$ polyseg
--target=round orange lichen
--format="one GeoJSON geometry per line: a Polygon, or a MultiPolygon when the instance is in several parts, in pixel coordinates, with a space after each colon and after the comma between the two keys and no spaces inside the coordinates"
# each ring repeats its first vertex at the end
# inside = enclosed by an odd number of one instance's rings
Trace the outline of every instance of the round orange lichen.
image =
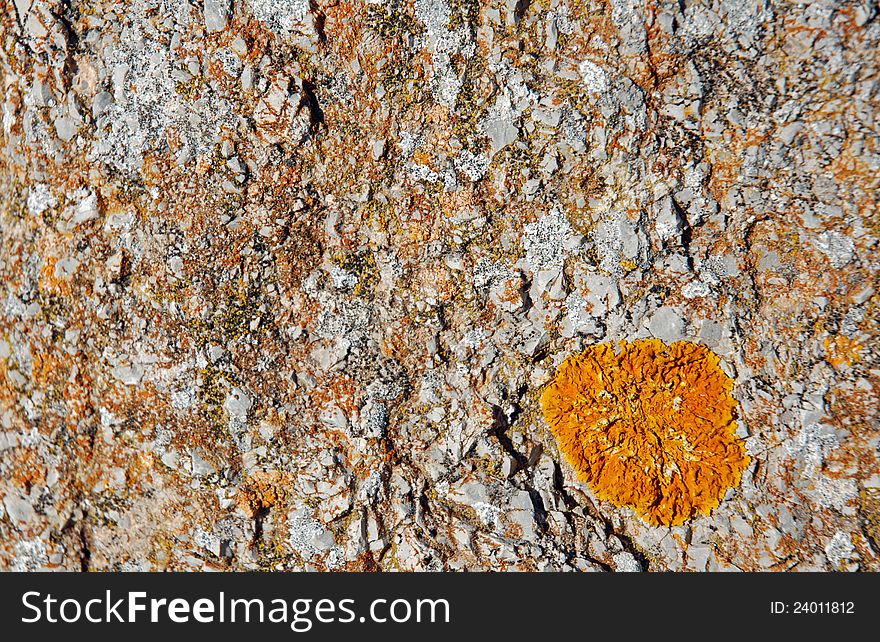
{"type": "Polygon", "coordinates": [[[738,486],[749,459],[742,441],[735,433],[733,382],[720,368],[720,359],[703,345],[680,341],[667,346],[654,338],[621,343],[617,353],[612,344],[593,345],[581,354],[568,358],[559,368],[556,378],[544,391],[541,401],[546,419],[571,465],[600,499],[633,508],[644,520],[656,525],[677,525],[718,506],[728,488],[738,486]]]}

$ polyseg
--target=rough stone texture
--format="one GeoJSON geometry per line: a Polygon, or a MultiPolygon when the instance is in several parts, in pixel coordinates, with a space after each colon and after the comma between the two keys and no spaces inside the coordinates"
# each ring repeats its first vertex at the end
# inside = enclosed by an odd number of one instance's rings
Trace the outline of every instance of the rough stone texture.
{"type": "Polygon", "coordinates": [[[436,1],[0,0],[0,567],[11,569],[755,570],[878,569],[878,305],[880,20],[875,0],[638,2],[632,0],[436,1]],[[647,337],[705,342],[733,378],[752,466],[713,514],[674,528],[653,527],[593,497],[560,456],[535,402],[557,364],[589,343],[647,337]]]}

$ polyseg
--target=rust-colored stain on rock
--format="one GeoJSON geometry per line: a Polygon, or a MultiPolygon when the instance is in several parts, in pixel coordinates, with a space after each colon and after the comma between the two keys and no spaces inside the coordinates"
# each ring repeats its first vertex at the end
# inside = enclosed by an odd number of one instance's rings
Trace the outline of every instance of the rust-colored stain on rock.
{"type": "Polygon", "coordinates": [[[738,486],[749,459],[742,440],[736,436],[735,401],[732,395],[733,381],[721,370],[719,357],[702,345],[682,341],[667,345],[655,338],[621,343],[617,353],[612,344],[596,344],[582,353],[568,358],[560,367],[554,381],[546,388],[541,398],[544,415],[570,464],[600,499],[632,508],[644,519],[654,525],[677,525],[717,507],[728,488],[738,486]]]}

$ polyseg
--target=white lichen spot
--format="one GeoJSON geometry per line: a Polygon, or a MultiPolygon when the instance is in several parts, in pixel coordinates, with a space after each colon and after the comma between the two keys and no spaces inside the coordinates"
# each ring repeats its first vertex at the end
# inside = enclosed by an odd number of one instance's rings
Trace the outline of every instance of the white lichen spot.
{"type": "Polygon", "coordinates": [[[409,172],[410,177],[417,181],[431,183],[436,182],[440,179],[440,175],[428,166],[423,164],[414,163],[410,169],[409,172]]]}
{"type": "Polygon", "coordinates": [[[802,462],[805,475],[811,476],[821,469],[825,458],[829,453],[840,445],[833,428],[820,424],[813,423],[803,427],[796,437],[785,444],[786,451],[793,457],[798,459],[802,462]]]}
{"type": "Polygon", "coordinates": [[[401,151],[401,157],[405,160],[409,159],[415,150],[421,147],[425,144],[424,138],[421,136],[412,132],[406,131],[401,132],[399,140],[397,144],[401,151]]]}
{"type": "Polygon", "coordinates": [[[613,555],[613,559],[618,572],[641,572],[642,570],[641,566],[634,556],[628,552],[624,551],[613,555]]]}
{"type": "Polygon", "coordinates": [[[310,0],[251,0],[251,9],[255,18],[263,22],[276,34],[283,35],[298,31],[310,36],[316,34],[314,17],[311,12],[310,0]]]}
{"type": "Polygon", "coordinates": [[[852,503],[856,498],[858,493],[858,485],[853,479],[841,479],[831,478],[821,473],[811,480],[805,491],[806,495],[821,507],[833,509],[842,512],[848,512],[852,503]]]}
{"type": "Polygon", "coordinates": [[[493,261],[485,257],[481,257],[474,266],[473,271],[473,283],[476,288],[485,288],[508,279],[513,275],[512,271],[502,263],[493,261]]]}
{"type": "Polygon", "coordinates": [[[41,183],[35,183],[30,187],[27,200],[27,204],[28,212],[34,216],[38,216],[47,210],[57,205],[57,199],[52,192],[48,185],[41,183]]]}
{"type": "Polygon", "coordinates": [[[681,292],[682,296],[688,299],[691,299],[710,296],[711,292],[709,285],[700,280],[695,280],[688,283],[682,287],[681,292]]]}
{"type": "Polygon", "coordinates": [[[171,401],[172,407],[178,410],[185,410],[191,407],[195,404],[197,397],[196,391],[193,387],[190,387],[175,391],[171,394],[171,401]]]}
{"type": "Polygon", "coordinates": [[[840,442],[833,428],[826,425],[811,423],[803,428],[797,436],[785,444],[786,451],[801,464],[802,476],[798,484],[803,487],[806,495],[820,506],[845,512],[857,495],[858,489],[856,482],[850,479],[832,478],[822,473],[825,459],[832,451],[840,446],[840,442]]]}
{"type": "Polygon", "coordinates": [[[580,235],[576,234],[572,227],[559,208],[554,207],[550,212],[533,223],[524,226],[524,245],[526,253],[526,262],[534,273],[541,269],[554,270],[561,269],[566,255],[571,251],[577,248],[581,240],[580,235]]]}
{"type": "Polygon", "coordinates": [[[501,525],[503,512],[498,508],[486,502],[474,502],[473,507],[478,517],[484,525],[494,531],[499,529],[501,525]]]}
{"type": "Polygon", "coordinates": [[[455,107],[461,84],[461,80],[452,63],[451,54],[458,54],[466,59],[471,57],[475,50],[475,44],[468,29],[463,27],[453,31],[449,28],[451,12],[447,2],[435,0],[416,0],[414,7],[417,16],[425,27],[424,46],[431,53],[432,65],[431,89],[436,101],[451,109],[455,107]]]}
{"type": "Polygon", "coordinates": [[[841,568],[851,562],[857,560],[858,556],[850,534],[838,530],[825,547],[826,556],[833,566],[837,568],[841,568]]]}
{"type": "Polygon", "coordinates": [[[216,534],[207,532],[205,530],[198,528],[193,534],[193,540],[197,545],[216,556],[219,556],[221,551],[221,539],[216,534]]]}
{"type": "Polygon", "coordinates": [[[335,288],[339,290],[348,290],[354,288],[358,282],[358,277],[354,274],[335,264],[330,267],[329,273],[335,288]]]}
{"type": "Polygon", "coordinates": [[[589,312],[592,306],[588,302],[579,292],[572,292],[565,298],[565,305],[568,317],[572,326],[577,327],[592,320],[589,312]]]}
{"type": "Polygon", "coordinates": [[[45,543],[39,539],[18,541],[14,547],[14,557],[12,563],[12,570],[16,572],[31,572],[36,571],[44,567],[48,562],[47,552],[45,543]]]}
{"type": "Polygon", "coordinates": [[[112,46],[108,47],[105,61],[112,80],[112,93],[100,94],[107,97],[95,124],[99,133],[87,157],[89,161],[103,161],[126,173],[140,172],[145,153],[170,146],[179,164],[183,165],[191,159],[211,154],[223,132],[235,128],[235,118],[229,101],[205,84],[200,85],[198,94],[189,94],[186,89],[202,73],[197,64],[187,65],[177,57],[177,51],[147,26],[152,24],[154,12],[171,16],[180,27],[185,27],[189,22],[190,8],[186,0],[161,0],[156,3],[136,3],[130,8],[124,25],[112,46]]]}
{"type": "Polygon", "coordinates": [[[595,93],[602,93],[606,91],[609,85],[608,76],[604,69],[589,60],[584,60],[578,65],[578,70],[585,85],[588,91],[595,93]]]}
{"type": "Polygon", "coordinates": [[[562,34],[569,35],[575,32],[576,23],[572,20],[569,7],[564,3],[549,12],[550,15],[555,22],[557,30],[562,34]]]}
{"type": "Polygon", "coordinates": [[[619,221],[612,218],[607,218],[599,223],[593,235],[599,260],[599,266],[606,273],[619,277],[624,274],[620,263],[623,251],[623,241],[619,221]]]}
{"type": "Polygon", "coordinates": [[[468,150],[463,150],[454,160],[454,165],[457,170],[463,173],[474,183],[484,177],[490,166],[490,162],[488,158],[474,154],[468,150]]]}
{"type": "Polygon", "coordinates": [[[837,232],[831,231],[826,231],[819,234],[815,242],[816,246],[822,253],[826,255],[834,268],[841,268],[848,264],[854,257],[855,249],[852,239],[837,232]]]}
{"type": "Polygon", "coordinates": [[[325,563],[328,568],[334,567],[342,561],[335,537],[324,525],[315,519],[313,511],[305,505],[292,511],[289,515],[288,545],[305,559],[310,560],[322,555],[326,555],[325,563]]]}

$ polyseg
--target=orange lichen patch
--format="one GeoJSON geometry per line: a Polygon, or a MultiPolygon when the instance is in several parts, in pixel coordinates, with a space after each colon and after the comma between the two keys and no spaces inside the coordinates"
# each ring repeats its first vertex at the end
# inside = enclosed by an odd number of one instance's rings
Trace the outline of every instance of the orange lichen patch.
{"type": "Polygon", "coordinates": [[[39,285],[40,290],[47,293],[67,297],[71,296],[73,291],[72,282],[74,275],[72,272],[68,273],[62,268],[58,266],[59,257],[50,256],[45,259],[43,267],[40,272],[39,285]]]}
{"type": "Polygon", "coordinates": [[[9,460],[11,473],[6,479],[12,486],[29,490],[33,486],[45,485],[46,481],[47,468],[41,460],[38,452],[31,448],[22,448],[14,450],[9,460]]]}
{"type": "Polygon", "coordinates": [[[357,381],[347,376],[341,375],[336,377],[328,378],[322,386],[313,393],[313,398],[317,408],[327,409],[335,405],[349,417],[357,410],[356,398],[358,389],[357,381]]]}
{"type": "Polygon", "coordinates": [[[35,384],[45,391],[67,376],[67,369],[63,363],[50,352],[35,354],[33,358],[32,377],[35,384]]]}
{"type": "Polygon", "coordinates": [[[826,355],[826,360],[837,369],[844,365],[849,366],[856,365],[861,359],[862,346],[858,341],[849,338],[843,335],[836,335],[832,337],[825,338],[824,344],[826,355]]]}
{"type": "Polygon", "coordinates": [[[617,354],[611,344],[595,344],[581,354],[568,358],[560,367],[554,381],[545,389],[541,401],[545,416],[570,464],[600,499],[632,508],[645,520],[656,525],[679,525],[700,513],[707,514],[718,505],[727,489],[738,485],[749,460],[742,441],[735,434],[735,401],[731,394],[733,382],[720,368],[720,359],[704,346],[680,341],[667,346],[654,338],[621,343],[617,354]]]}
{"type": "Polygon", "coordinates": [[[283,503],[286,497],[285,482],[283,475],[276,473],[265,473],[259,472],[254,475],[246,486],[240,489],[235,499],[236,503],[244,512],[253,517],[262,511],[283,503]]]}
{"type": "Polygon", "coordinates": [[[391,324],[384,329],[381,350],[384,357],[391,359],[396,359],[403,362],[411,351],[408,348],[411,337],[415,336],[419,324],[415,323],[411,317],[405,317],[398,322],[391,324]]]}

